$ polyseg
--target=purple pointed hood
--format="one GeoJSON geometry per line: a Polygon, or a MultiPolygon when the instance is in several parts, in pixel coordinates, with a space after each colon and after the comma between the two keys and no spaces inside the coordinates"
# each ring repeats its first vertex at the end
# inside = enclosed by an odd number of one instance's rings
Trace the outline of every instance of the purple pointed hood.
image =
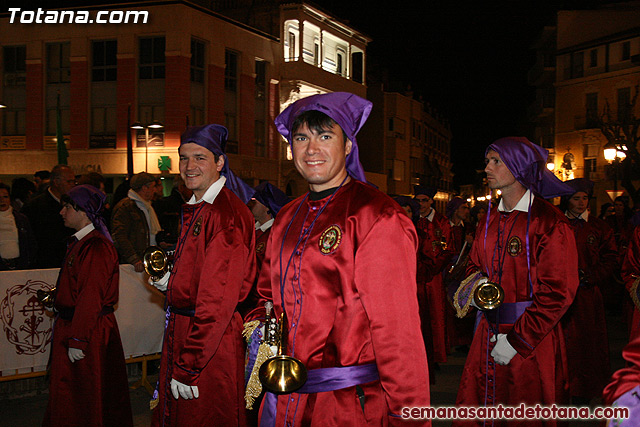
{"type": "Polygon", "coordinates": [[[353,94],[344,92],[334,92],[306,97],[295,102],[285,109],[274,121],[278,130],[292,145],[292,139],[291,135],[293,123],[299,115],[307,111],[314,110],[324,113],[336,122],[346,134],[348,139],[352,141],[352,148],[346,159],[346,168],[349,174],[355,179],[366,182],[365,174],[359,159],[359,153],[356,135],[366,121],[372,109],[372,102],[353,94]]]}
{"type": "Polygon", "coordinates": [[[499,154],[501,159],[518,182],[528,189],[546,199],[572,194],[575,191],[569,186],[560,180],[550,171],[546,168],[546,164],[549,151],[535,144],[523,137],[506,137],[497,140],[487,147],[485,156],[491,149],[499,154]]]}
{"type": "Polygon", "coordinates": [[[224,126],[213,124],[190,127],[181,135],[180,145],[190,143],[194,143],[207,149],[216,155],[225,157],[225,162],[220,174],[226,177],[226,181],[225,185],[230,189],[246,204],[251,198],[254,192],[253,188],[251,187],[233,173],[230,168],[228,158],[225,153],[228,131],[224,126]]]}

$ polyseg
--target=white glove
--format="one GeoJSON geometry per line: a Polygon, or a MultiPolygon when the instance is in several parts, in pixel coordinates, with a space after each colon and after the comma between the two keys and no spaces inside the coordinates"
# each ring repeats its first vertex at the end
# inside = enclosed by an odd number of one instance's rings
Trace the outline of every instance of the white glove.
{"type": "Polygon", "coordinates": [[[148,282],[151,285],[157,288],[159,291],[164,292],[167,290],[168,283],[171,272],[167,272],[160,280],[156,282],[152,281],[151,277],[149,277],[148,282]]]}
{"type": "Polygon", "coordinates": [[[192,386],[186,385],[172,378],[170,384],[171,392],[175,399],[181,397],[184,399],[191,399],[200,397],[199,396],[198,386],[192,386]]]}
{"type": "Polygon", "coordinates": [[[69,360],[73,363],[76,361],[83,359],[85,356],[83,350],[69,347],[71,348],[68,349],[68,354],[69,360]]]}
{"type": "Polygon", "coordinates": [[[517,352],[511,345],[508,341],[506,334],[497,334],[497,342],[496,341],[496,337],[495,335],[491,338],[491,342],[495,342],[496,344],[491,352],[491,355],[494,359],[497,364],[502,365],[508,365],[517,352]]]}

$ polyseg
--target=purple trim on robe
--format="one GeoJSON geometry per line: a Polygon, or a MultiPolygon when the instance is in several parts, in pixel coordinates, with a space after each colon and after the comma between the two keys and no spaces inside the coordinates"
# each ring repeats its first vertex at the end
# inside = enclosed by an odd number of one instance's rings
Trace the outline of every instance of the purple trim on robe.
{"type": "Polygon", "coordinates": [[[612,405],[612,407],[625,407],[629,409],[629,418],[625,419],[611,419],[609,426],[612,427],[640,427],[640,386],[636,386],[619,397],[612,405]]]}
{"type": "Polygon", "coordinates": [[[510,303],[504,303],[494,310],[484,311],[477,310],[474,330],[476,329],[483,315],[487,315],[487,320],[491,325],[495,325],[496,320],[501,324],[514,324],[517,320],[525,311],[528,307],[532,305],[532,301],[520,301],[522,302],[510,303]]]}
{"type": "MultiPolygon", "coordinates": [[[[343,367],[336,367],[315,369],[308,372],[308,379],[304,386],[295,393],[307,394],[338,390],[378,380],[379,376],[376,363],[366,365],[343,367]]],[[[260,427],[270,427],[275,426],[277,413],[277,395],[267,392],[264,398],[263,408],[261,416],[260,427]]]]}

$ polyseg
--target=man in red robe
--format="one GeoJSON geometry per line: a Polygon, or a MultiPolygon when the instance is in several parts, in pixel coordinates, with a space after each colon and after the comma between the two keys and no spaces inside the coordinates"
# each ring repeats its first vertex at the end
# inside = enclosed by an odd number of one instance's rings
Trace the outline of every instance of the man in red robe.
{"type": "Polygon", "coordinates": [[[68,247],[56,286],[54,310],[56,314],[55,331],[51,348],[50,385],[49,401],[43,422],[43,426],[132,426],[133,422],[123,350],[116,319],[113,313],[118,300],[119,280],[119,267],[117,253],[100,213],[105,204],[105,195],[90,185],[80,185],[69,190],[61,199],[63,206],[60,213],[66,226],[75,230],[68,247]]]}
{"type": "MultiPolygon", "coordinates": [[[[468,257],[473,241],[473,226],[469,223],[470,215],[470,209],[468,203],[463,198],[456,196],[450,200],[446,207],[445,213],[450,225],[452,234],[451,245],[452,256],[443,273],[445,292],[450,294],[451,289],[455,292],[463,277],[456,279],[451,274],[455,265],[463,275],[463,269],[468,257]]],[[[454,346],[463,351],[467,351],[472,340],[475,320],[474,316],[468,315],[464,319],[460,319],[455,316],[455,310],[452,305],[448,303],[446,309],[447,336],[449,340],[450,346],[454,346]]]]}
{"type": "Polygon", "coordinates": [[[627,419],[612,419],[608,426],[615,427],[638,427],[640,418],[640,336],[636,336],[623,350],[622,355],[628,366],[615,372],[612,377],[610,382],[604,390],[603,395],[604,404],[620,408],[629,408],[629,415],[627,419]]]}
{"type": "Polygon", "coordinates": [[[622,278],[626,288],[630,295],[633,302],[630,331],[630,341],[635,340],[640,334],[640,291],[639,287],[640,279],[640,227],[635,227],[632,234],[629,239],[628,244],[628,248],[622,264],[622,278]]]}
{"type": "MultiPolygon", "coordinates": [[[[484,224],[478,227],[467,271],[469,276],[463,283],[459,291],[461,314],[465,314],[473,300],[472,295],[475,287],[488,281],[500,285],[504,291],[504,301],[499,308],[478,312],[476,330],[461,379],[456,404],[461,406],[534,405],[564,404],[568,402],[565,345],[560,320],[572,302],[578,285],[578,257],[573,232],[565,216],[544,199],[572,193],[572,189],[557,179],[546,167],[547,151],[523,138],[508,137],[496,141],[486,149],[486,171],[489,188],[503,192],[499,207],[490,209],[484,224]]],[[[555,425],[555,420],[539,420],[536,424],[555,425]]],[[[454,421],[453,425],[471,425],[454,421]]],[[[501,425],[509,422],[496,420],[501,425]]]]}
{"type": "Polygon", "coordinates": [[[270,183],[266,181],[255,187],[255,193],[248,205],[256,221],[255,225],[256,233],[256,254],[257,272],[259,274],[270,232],[276,216],[282,207],[291,201],[288,196],[279,189],[270,183]]]}
{"type": "Polygon", "coordinates": [[[246,298],[254,281],[255,271],[254,220],[246,205],[253,191],[230,171],[224,151],[227,135],[227,129],[217,124],[189,128],[181,135],[180,156],[180,174],[193,195],[182,211],[181,228],[172,272],[153,284],[161,290],[166,290],[168,318],[165,334],[159,376],[158,403],[153,415],[153,426],[185,426],[198,425],[240,426],[246,424],[244,405],[244,345],[242,341],[242,318],[237,309],[238,304],[246,298]]]}
{"type": "Polygon", "coordinates": [[[593,190],[593,182],[583,178],[565,182],[576,191],[573,195],[562,197],[562,207],[573,228],[578,253],[580,284],[574,301],[562,320],[566,343],[568,360],[570,392],[573,404],[587,405],[592,398],[600,397],[603,389],[610,377],[609,348],[606,329],[604,305],[601,290],[607,288],[613,272],[616,268],[618,254],[612,230],[604,221],[589,213],[587,209],[593,190]]]}
{"type": "Polygon", "coordinates": [[[419,185],[414,187],[415,199],[419,204],[420,214],[416,227],[420,240],[420,248],[418,256],[418,271],[417,276],[418,288],[418,297],[421,307],[421,317],[423,328],[428,324],[431,330],[424,333],[425,339],[430,333],[431,339],[431,345],[425,344],[429,350],[433,349],[433,354],[428,355],[436,363],[445,363],[449,347],[446,331],[446,296],[443,282],[442,273],[453,254],[451,246],[452,237],[450,224],[448,219],[433,208],[433,198],[437,192],[436,189],[419,185]]]}
{"type": "MultiPolygon", "coordinates": [[[[261,425],[319,425],[382,426],[403,424],[403,407],[429,406],[428,366],[420,331],[415,279],[417,238],[412,222],[389,197],[367,184],[358,157],[358,148],[355,136],[364,123],[372,107],[370,102],[352,94],[339,92],[306,97],[289,106],[276,120],[277,129],[291,143],[295,167],[308,182],[310,191],[282,208],[272,229],[258,285],[258,291],[262,298],[272,300],[277,316],[284,310],[288,319],[288,353],[302,362],[308,370],[308,379],[302,389],[288,395],[265,394],[261,411],[261,425]]],[[[248,316],[248,320],[260,316],[257,310],[248,316]]]]}

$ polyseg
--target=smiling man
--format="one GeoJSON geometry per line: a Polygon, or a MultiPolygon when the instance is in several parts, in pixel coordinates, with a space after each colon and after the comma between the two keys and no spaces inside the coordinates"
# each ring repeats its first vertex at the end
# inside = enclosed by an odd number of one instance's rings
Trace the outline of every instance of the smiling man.
{"type": "Polygon", "coordinates": [[[180,173],[188,189],[193,190],[193,196],[182,209],[180,234],[171,273],[153,284],[160,290],[166,291],[169,317],[165,332],[159,377],[159,400],[153,416],[153,425],[172,426],[203,425],[236,426],[245,425],[243,378],[244,346],[242,340],[242,319],[237,310],[237,305],[247,297],[255,277],[254,223],[251,213],[245,204],[251,196],[253,190],[233,174],[229,168],[224,150],[228,130],[221,125],[211,125],[188,128],[181,137],[180,154],[180,173]]]}
{"type": "MultiPolygon", "coordinates": [[[[402,408],[406,406],[429,406],[428,366],[420,331],[415,279],[417,238],[413,224],[393,200],[368,184],[359,161],[356,135],[368,117],[372,103],[350,93],[330,93],[302,98],[282,112],[276,120],[277,129],[290,142],[296,168],[309,184],[309,192],[282,208],[272,229],[258,284],[258,292],[264,300],[272,300],[277,314],[286,312],[289,326],[287,347],[291,355],[303,362],[309,371],[309,380],[298,393],[278,396],[268,393],[263,402],[261,414],[262,425],[384,425],[402,423],[402,408]]],[[[259,317],[259,309],[247,316],[247,320],[259,317]]]]}

